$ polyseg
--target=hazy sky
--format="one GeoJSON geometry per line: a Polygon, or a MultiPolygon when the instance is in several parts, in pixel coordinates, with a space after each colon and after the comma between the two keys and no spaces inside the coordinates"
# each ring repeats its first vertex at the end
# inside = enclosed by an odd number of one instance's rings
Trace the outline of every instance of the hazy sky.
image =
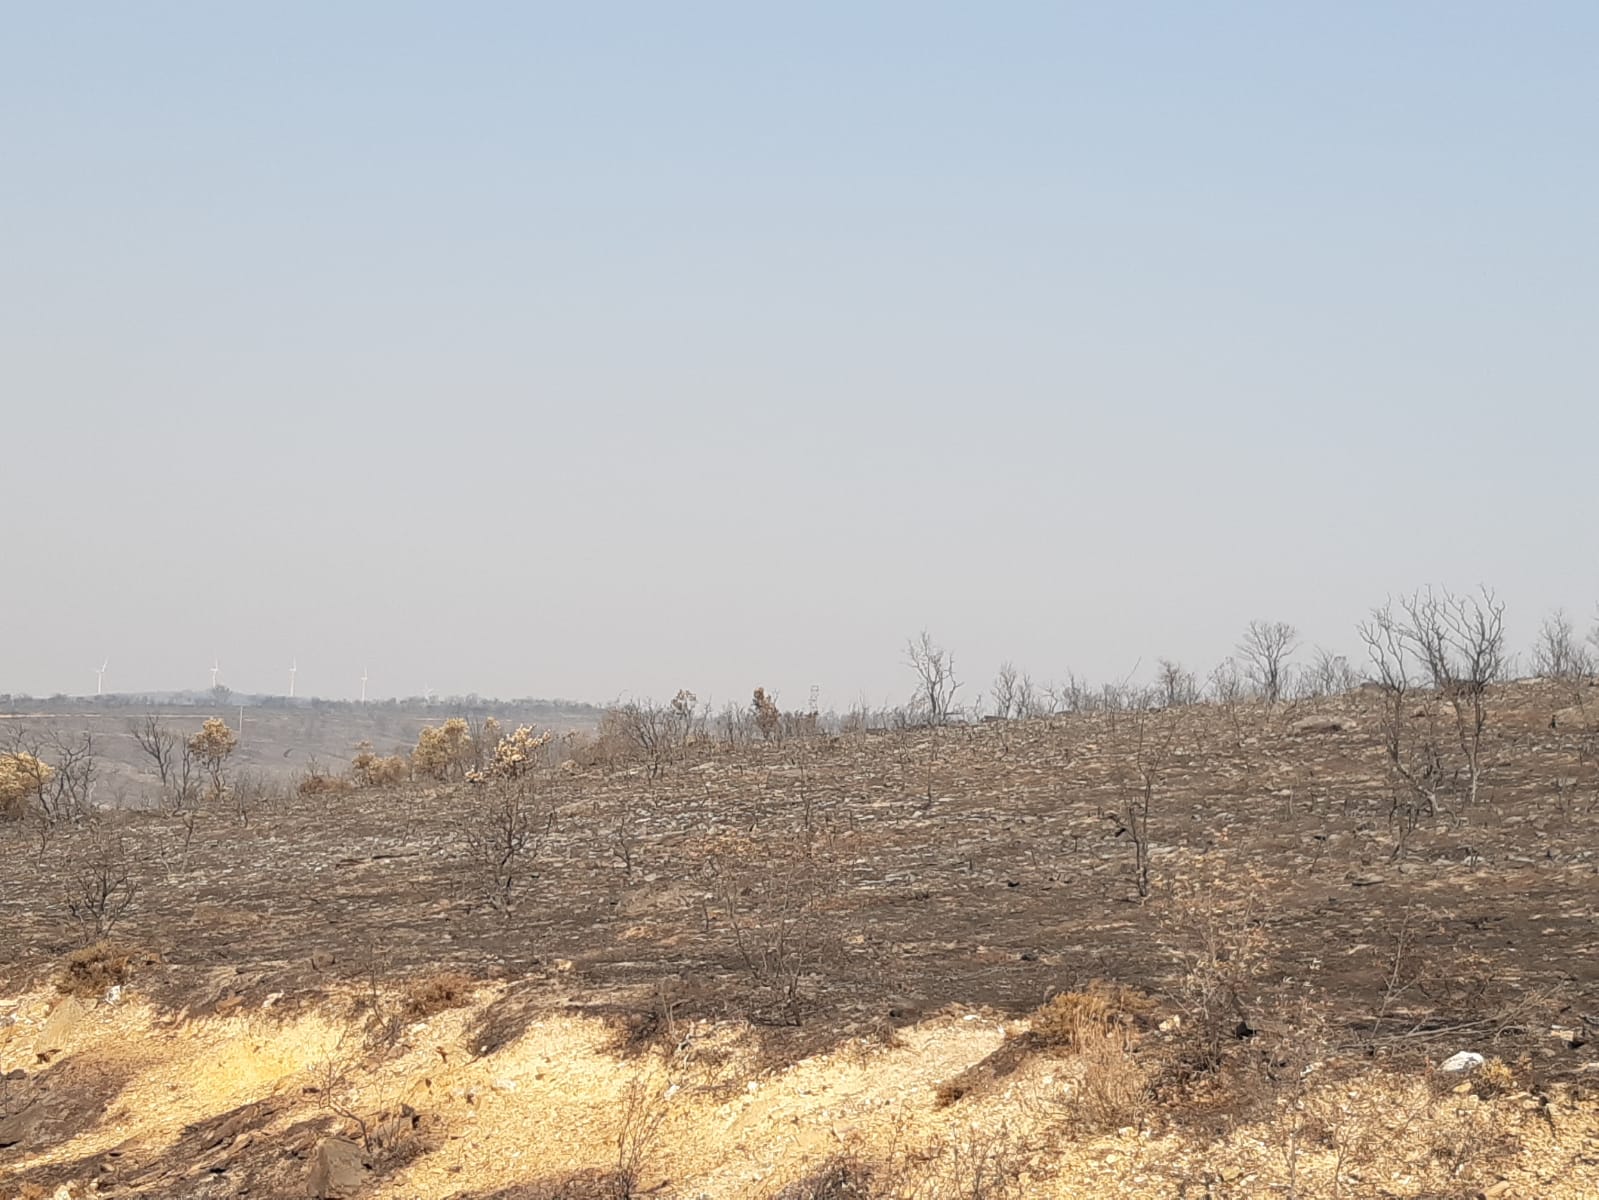
{"type": "Polygon", "coordinates": [[[382,4],[4,4],[0,50],[0,691],[93,691],[92,668],[109,655],[111,690],[206,685],[213,653],[234,688],[281,691],[297,655],[300,693],[351,696],[366,665],[375,695],[435,691],[606,699],[623,692],[744,699],[760,683],[790,702],[902,698],[904,638],[925,626],[952,649],[973,693],[1007,656],[1039,677],[1121,675],[1164,654],[1207,670],[1253,616],[1291,620],[1314,642],[1354,651],[1353,624],[1386,593],[1429,583],[1498,586],[1523,647],[1544,610],[1563,604],[1587,625],[1599,593],[1594,497],[1599,446],[1599,5],[1571,4],[382,4]]]}

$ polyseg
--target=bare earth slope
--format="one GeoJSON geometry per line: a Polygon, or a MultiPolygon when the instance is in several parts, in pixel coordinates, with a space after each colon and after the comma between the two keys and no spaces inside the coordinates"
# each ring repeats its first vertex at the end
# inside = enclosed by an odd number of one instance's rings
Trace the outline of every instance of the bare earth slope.
{"type": "Polygon", "coordinates": [[[1598,1024],[1599,772],[1586,692],[1525,683],[1495,692],[1474,804],[1448,709],[1417,700],[1406,730],[1441,729],[1430,804],[1396,783],[1384,755],[1379,697],[1362,692],[1300,708],[1195,708],[740,745],[692,744],[655,775],[638,763],[600,761],[541,774],[525,798],[528,840],[507,894],[472,847],[494,797],[466,783],[293,799],[241,817],[224,804],[193,821],[141,813],[45,838],[31,822],[0,828],[0,1195],[210,1196],[343,1194],[395,1197],[760,1196],[1588,1196],[1599,1194],[1599,1056],[1587,1037],[1598,1024]],[[127,965],[64,999],[54,981],[83,936],[66,905],[112,850],[138,889],[111,935],[127,965]],[[1113,999],[1071,1010],[1063,1031],[1029,1014],[1060,992],[1113,999]],[[1458,1050],[1489,1060],[1474,1073],[1436,1070],[1458,1050]],[[1138,835],[1147,842],[1148,896],[1138,895],[1138,835]]]}

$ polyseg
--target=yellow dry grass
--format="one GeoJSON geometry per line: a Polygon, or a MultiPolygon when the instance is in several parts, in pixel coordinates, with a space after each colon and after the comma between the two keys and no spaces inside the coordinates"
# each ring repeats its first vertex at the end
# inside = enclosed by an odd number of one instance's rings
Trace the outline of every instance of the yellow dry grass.
{"type": "MultiPolygon", "coordinates": [[[[1022,1029],[984,1013],[940,1015],[901,1032],[892,1044],[857,1042],[778,1070],[762,1071],[747,1030],[733,1023],[697,1027],[690,1050],[675,1057],[618,1057],[614,1027],[568,1014],[537,1017],[503,1046],[481,1055],[468,1041],[475,1022],[506,990],[485,984],[469,1005],[412,1024],[392,1051],[375,1051],[362,1044],[356,1005],[337,1003],[283,1017],[259,1006],[227,1016],[183,1021],[135,1002],[87,1007],[52,1062],[65,1079],[107,1085],[97,1114],[73,1135],[41,1149],[0,1151],[0,1165],[20,1179],[53,1164],[83,1164],[86,1187],[97,1157],[116,1149],[120,1163],[152,1162],[181,1151],[185,1129],[244,1105],[276,1097],[281,1106],[257,1137],[272,1138],[312,1116],[336,1130],[340,1121],[304,1090],[324,1063],[341,1058],[354,1063],[344,1107],[369,1115],[410,1105],[425,1117],[426,1151],[377,1173],[364,1194],[376,1200],[421,1200],[500,1191],[573,1172],[613,1170],[631,1096],[659,1120],[641,1139],[639,1188],[667,1196],[766,1197],[839,1155],[887,1164],[912,1196],[938,1200],[957,1184],[963,1146],[1003,1143],[1017,1173],[1016,1196],[1166,1197],[1190,1180],[1190,1193],[1239,1198],[1282,1194],[1410,1197],[1485,1194],[1569,1200],[1599,1195],[1599,1115],[1592,1100],[1571,1100],[1556,1114],[1522,1092],[1490,1097],[1438,1088],[1423,1076],[1370,1076],[1303,1088],[1277,1110],[1214,1141],[1158,1124],[1078,1137],[1062,1118],[1082,1077],[1068,1056],[1036,1055],[986,1093],[940,1109],[936,1085],[984,1059],[1022,1029]]],[[[33,1051],[55,997],[42,992],[16,998],[0,1042],[0,1070],[39,1070],[33,1051]]]]}

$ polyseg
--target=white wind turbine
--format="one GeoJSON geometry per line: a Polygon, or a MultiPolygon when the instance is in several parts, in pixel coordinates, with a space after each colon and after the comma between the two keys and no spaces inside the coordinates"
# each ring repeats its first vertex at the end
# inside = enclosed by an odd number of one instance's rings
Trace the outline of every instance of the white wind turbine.
{"type": "Polygon", "coordinates": [[[288,696],[292,699],[295,695],[295,678],[297,671],[297,655],[289,669],[289,687],[288,696]]]}
{"type": "Polygon", "coordinates": [[[210,669],[211,681],[211,686],[213,690],[217,687],[219,674],[220,670],[219,659],[214,656],[213,665],[210,669]]]}
{"type": "Polygon", "coordinates": [[[360,680],[361,685],[360,700],[362,704],[366,703],[367,697],[367,686],[368,678],[367,669],[363,666],[363,673],[360,680]]]}
{"type": "Polygon", "coordinates": [[[104,679],[108,668],[109,662],[108,658],[103,661],[100,668],[95,669],[97,681],[96,695],[99,696],[103,694],[103,689],[104,679]]]}

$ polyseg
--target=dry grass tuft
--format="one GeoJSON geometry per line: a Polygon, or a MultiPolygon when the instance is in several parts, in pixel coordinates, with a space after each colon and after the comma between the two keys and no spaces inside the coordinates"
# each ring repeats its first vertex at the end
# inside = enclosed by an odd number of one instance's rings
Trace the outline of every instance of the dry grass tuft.
{"type": "Polygon", "coordinates": [[[1076,1052],[1080,1073],[1073,1095],[1072,1123],[1085,1132],[1103,1132],[1141,1124],[1151,1103],[1151,1090],[1148,1072],[1132,1053],[1133,1035],[1129,1029],[1112,1027],[1099,1032],[1088,1032],[1079,1039],[1076,1052]]]}
{"type": "Polygon", "coordinates": [[[1131,1034],[1147,1025],[1155,1010],[1155,1004],[1148,996],[1131,988],[1095,981],[1082,990],[1060,993],[1034,1011],[1030,1020],[1031,1031],[1042,1044],[1052,1048],[1075,1050],[1089,1043],[1095,1043],[1114,1031],[1122,1031],[1131,1034]]]}
{"type": "Polygon", "coordinates": [[[111,987],[125,984],[131,976],[133,961],[137,954],[137,950],[108,941],[101,941],[71,953],[56,980],[57,990],[64,994],[82,998],[97,998],[104,995],[111,987]]]}
{"type": "Polygon", "coordinates": [[[1518,1081],[1515,1070],[1500,1057],[1489,1058],[1475,1073],[1473,1080],[1474,1090],[1480,1098],[1489,1099],[1513,1093],[1519,1090],[1518,1081]]]}
{"type": "Polygon", "coordinates": [[[426,1018],[448,1010],[464,1007],[470,1003],[477,986],[476,981],[458,972],[442,972],[413,981],[405,990],[402,999],[402,1009],[406,1016],[415,1019],[426,1018]]]}

